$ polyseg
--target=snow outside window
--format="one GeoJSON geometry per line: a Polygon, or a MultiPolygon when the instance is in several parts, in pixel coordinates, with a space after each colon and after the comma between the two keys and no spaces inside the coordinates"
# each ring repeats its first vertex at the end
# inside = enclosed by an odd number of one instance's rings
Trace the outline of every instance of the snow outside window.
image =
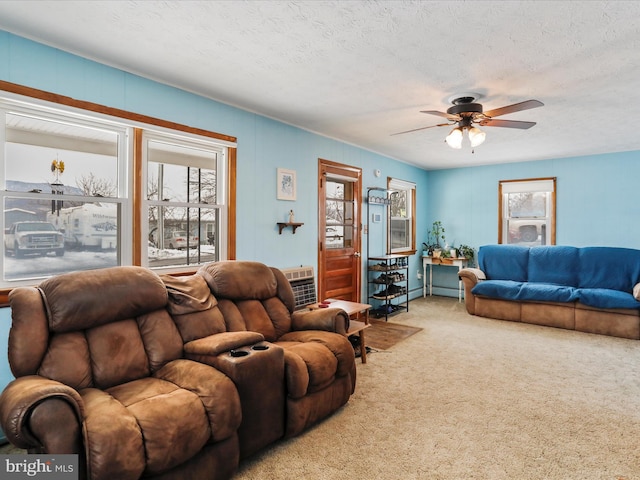
{"type": "Polygon", "coordinates": [[[224,197],[221,193],[219,179],[223,177],[226,149],[215,143],[167,134],[145,132],[143,139],[143,155],[146,160],[146,209],[148,221],[148,244],[146,250],[147,265],[152,268],[172,268],[220,260],[226,246],[221,239],[221,222],[225,221],[224,197]]]}
{"type": "Polygon", "coordinates": [[[1,287],[9,287],[29,283],[53,275],[80,270],[118,266],[127,251],[122,242],[122,226],[131,223],[124,218],[129,209],[126,184],[126,174],[128,130],[121,124],[90,119],[74,115],[17,104],[8,101],[0,103],[0,130],[2,169],[0,173],[4,256],[0,259],[2,272],[1,287]]]}
{"type": "Polygon", "coordinates": [[[165,272],[193,271],[193,267],[208,261],[226,259],[228,209],[226,187],[228,150],[233,143],[192,133],[126,119],[28,97],[2,92],[0,96],[0,201],[2,205],[3,253],[0,257],[0,289],[35,284],[48,277],[69,272],[135,264],[161,269],[165,272]],[[138,138],[142,138],[141,154],[137,147],[138,138]],[[141,224],[134,224],[134,218],[142,218],[141,224]]]}

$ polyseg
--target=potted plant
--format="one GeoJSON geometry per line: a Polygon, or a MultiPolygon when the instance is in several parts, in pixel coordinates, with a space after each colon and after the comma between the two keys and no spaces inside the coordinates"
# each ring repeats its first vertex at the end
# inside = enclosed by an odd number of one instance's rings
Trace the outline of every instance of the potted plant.
{"type": "Polygon", "coordinates": [[[436,247],[437,246],[431,243],[427,243],[423,242],[423,255],[430,256],[434,255],[433,254],[433,252],[436,247]]]}
{"type": "Polygon", "coordinates": [[[457,249],[460,255],[468,260],[468,261],[471,265],[474,259],[475,255],[474,249],[471,246],[467,245],[461,244],[457,249]]]}
{"type": "Polygon", "coordinates": [[[440,258],[442,250],[442,246],[440,242],[445,243],[445,236],[444,234],[445,230],[440,220],[437,221],[434,221],[431,228],[428,232],[428,239],[429,243],[433,246],[432,255],[435,258],[440,258]]]}

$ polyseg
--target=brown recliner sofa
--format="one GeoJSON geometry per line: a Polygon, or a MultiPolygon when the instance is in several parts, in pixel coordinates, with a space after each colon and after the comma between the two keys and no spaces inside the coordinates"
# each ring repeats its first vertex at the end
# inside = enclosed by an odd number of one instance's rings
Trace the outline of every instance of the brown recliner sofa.
{"type": "Polygon", "coordinates": [[[183,341],[167,309],[167,289],[157,274],[139,267],[118,267],[109,269],[66,274],[46,280],[37,287],[15,288],[9,295],[12,317],[8,351],[10,365],[15,378],[0,396],[0,424],[11,443],[32,453],[79,454],[80,478],[115,480],[146,478],[171,479],[228,479],[237,468],[239,457],[238,429],[241,421],[241,408],[237,389],[226,375],[207,365],[183,358],[183,341]]]}
{"type": "Polygon", "coordinates": [[[349,319],[344,311],[337,309],[295,311],[292,288],[280,271],[256,262],[228,262],[208,263],[196,274],[182,277],[160,276],[142,267],[121,267],[56,276],[35,287],[15,288],[10,295],[13,321],[9,338],[9,362],[16,379],[0,395],[0,425],[12,443],[33,453],[79,453],[82,479],[131,478],[221,479],[233,476],[239,461],[279,438],[296,435],[344,405],[355,389],[356,371],[354,352],[346,336],[349,319]]]}
{"type": "Polygon", "coordinates": [[[183,277],[161,276],[168,286],[172,314],[185,343],[185,357],[215,366],[226,373],[235,383],[240,393],[243,421],[239,431],[241,459],[279,438],[296,435],[346,404],[355,388],[356,370],[354,351],[346,335],[349,322],[349,316],[341,309],[295,310],[293,290],[281,271],[258,262],[242,261],[223,261],[206,264],[194,275],[183,277]]]}

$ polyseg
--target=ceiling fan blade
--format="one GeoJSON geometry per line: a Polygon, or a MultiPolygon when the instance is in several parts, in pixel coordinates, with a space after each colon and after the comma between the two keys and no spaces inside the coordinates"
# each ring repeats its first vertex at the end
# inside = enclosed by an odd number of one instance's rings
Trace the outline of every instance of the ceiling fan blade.
{"type": "Polygon", "coordinates": [[[501,120],[488,119],[477,122],[482,126],[501,127],[523,129],[527,129],[533,127],[537,122],[516,121],[512,120],[501,120]]]}
{"type": "Polygon", "coordinates": [[[543,103],[537,100],[529,100],[526,101],[499,108],[485,112],[484,111],[484,115],[491,118],[507,114],[529,109],[539,107],[544,105],[543,103]]]}
{"type": "Polygon", "coordinates": [[[422,113],[434,115],[446,118],[449,120],[454,121],[456,122],[461,120],[462,116],[455,114],[451,114],[443,112],[431,110],[426,110],[428,111],[420,111],[420,113],[422,113]]]}
{"type": "Polygon", "coordinates": [[[452,126],[453,124],[446,123],[444,124],[440,124],[428,126],[400,132],[394,133],[390,135],[392,136],[409,133],[413,132],[427,129],[437,127],[448,126],[452,126]]]}

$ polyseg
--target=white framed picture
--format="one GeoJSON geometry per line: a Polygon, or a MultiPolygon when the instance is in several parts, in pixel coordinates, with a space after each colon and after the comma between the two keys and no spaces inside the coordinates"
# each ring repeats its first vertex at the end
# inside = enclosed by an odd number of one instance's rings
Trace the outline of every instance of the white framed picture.
{"type": "Polygon", "coordinates": [[[279,168],[277,170],[277,199],[282,200],[289,200],[291,201],[296,200],[296,171],[280,168],[279,168]]]}

